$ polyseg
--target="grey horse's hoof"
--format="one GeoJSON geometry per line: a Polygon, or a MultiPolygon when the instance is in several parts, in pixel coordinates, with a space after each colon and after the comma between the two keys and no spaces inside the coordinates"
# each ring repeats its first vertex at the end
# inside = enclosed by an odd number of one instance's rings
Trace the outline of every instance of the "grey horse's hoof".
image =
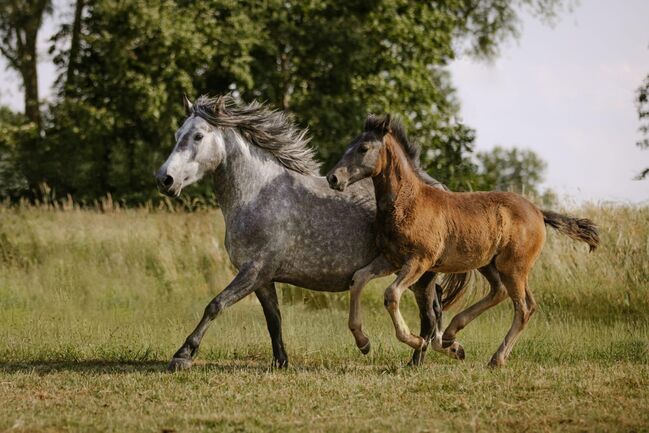
{"type": "Polygon", "coordinates": [[[273,361],[272,367],[275,369],[287,369],[288,367],[288,359],[284,358],[274,358],[273,361]]]}
{"type": "Polygon", "coordinates": [[[172,372],[180,371],[189,369],[192,365],[193,364],[192,360],[183,358],[173,358],[170,362],[167,368],[167,371],[172,372]]]}
{"type": "Polygon", "coordinates": [[[362,354],[366,355],[370,352],[371,348],[371,344],[369,340],[364,346],[360,347],[359,348],[362,354]]]}
{"type": "Polygon", "coordinates": [[[418,367],[422,364],[424,353],[420,351],[415,353],[409,362],[408,361],[407,367],[418,367]]]}

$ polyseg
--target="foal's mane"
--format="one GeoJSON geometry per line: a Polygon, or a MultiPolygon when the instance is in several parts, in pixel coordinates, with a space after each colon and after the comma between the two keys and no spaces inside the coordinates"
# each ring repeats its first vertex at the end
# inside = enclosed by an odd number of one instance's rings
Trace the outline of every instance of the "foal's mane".
{"type": "Polygon", "coordinates": [[[395,138],[395,140],[401,147],[417,172],[421,167],[420,161],[421,147],[417,144],[409,140],[403,124],[400,119],[385,115],[379,116],[370,114],[366,119],[364,128],[366,132],[372,132],[381,137],[388,132],[395,138]]]}
{"type": "Polygon", "coordinates": [[[237,101],[232,95],[228,94],[216,97],[202,96],[193,103],[192,114],[199,116],[214,126],[238,129],[243,136],[255,145],[270,152],[282,165],[291,170],[304,174],[318,176],[320,165],[315,159],[315,152],[308,144],[307,129],[299,129],[294,123],[292,118],[284,113],[271,108],[265,104],[255,101],[248,104],[237,101]]]}

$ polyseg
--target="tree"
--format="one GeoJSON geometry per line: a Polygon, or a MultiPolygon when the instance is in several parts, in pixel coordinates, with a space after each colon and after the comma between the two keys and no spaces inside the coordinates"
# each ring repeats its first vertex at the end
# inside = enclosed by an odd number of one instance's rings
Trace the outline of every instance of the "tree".
{"type": "Polygon", "coordinates": [[[299,124],[310,127],[314,145],[326,167],[332,165],[351,138],[360,132],[366,113],[390,112],[401,115],[413,139],[422,144],[424,166],[453,189],[470,189],[475,167],[470,157],[474,138],[473,129],[459,121],[459,103],[446,66],[461,51],[488,58],[495,55],[501,40],[518,32],[518,14],[525,8],[538,9],[545,16],[552,16],[561,3],[557,0],[446,0],[431,2],[372,0],[333,1],[257,0],[98,0],[91,2],[76,0],[74,22],[64,25],[56,38],[70,38],[69,48],[53,50],[61,74],[57,82],[58,97],[51,105],[44,119],[43,138],[22,155],[22,167],[31,187],[45,180],[60,194],[71,193],[75,198],[92,200],[108,192],[131,204],[156,196],[151,174],[172,147],[173,132],[183,117],[180,96],[232,92],[246,100],[256,98],[293,113],[299,124]]]}
{"type": "MultiPolygon", "coordinates": [[[[648,74],[642,85],[637,90],[636,104],[638,112],[638,115],[641,125],[639,129],[643,137],[635,144],[642,149],[649,149],[649,76],[648,74]]],[[[649,176],[649,167],[647,167],[636,177],[639,179],[643,179],[649,176]]]]}
{"type": "Polygon", "coordinates": [[[476,153],[477,167],[477,173],[474,185],[476,190],[490,190],[511,191],[535,195],[539,195],[538,186],[543,180],[546,164],[537,154],[530,150],[521,150],[516,148],[506,149],[498,146],[489,152],[480,152],[476,153]]]}
{"type": "Polygon", "coordinates": [[[39,102],[37,59],[37,39],[45,14],[51,12],[51,0],[3,0],[0,16],[0,52],[8,60],[9,66],[19,72],[23,82],[25,107],[25,116],[40,129],[41,123],[41,118],[39,102]]]}
{"type": "MultiPolygon", "coordinates": [[[[473,169],[470,159],[474,137],[473,130],[459,121],[459,106],[446,66],[461,50],[486,58],[496,55],[499,42],[519,31],[518,15],[523,8],[531,8],[544,17],[552,18],[562,3],[558,1],[453,0],[430,2],[398,1],[340,1],[323,0],[307,2],[278,0],[264,2],[244,1],[234,6],[227,2],[212,0],[202,16],[221,25],[205,25],[205,29],[218,29],[226,34],[234,34],[249,42],[242,46],[240,69],[245,71],[243,80],[221,72],[221,66],[229,61],[216,52],[212,65],[218,65],[219,71],[210,66],[201,90],[235,89],[246,99],[258,98],[270,101],[276,106],[294,113],[301,123],[311,128],[314,143],[327,169],[335,162],[347,143],[358,133],[367,113],[391,112],[401,114],[412,137],[422,145],[424,166],[454,189],[468,187],[467,177],[473,169]],[[241,20],[222,20],[235,15],[238,6],[247,11],[246,19],[253,21],[254,37],[251,41],[241,26],[229,28],[231,24],[241,24],[241,20]]],[[[215,36],[207,36],[211,40],[219,39],[215,36]]]]}
{"type": "Polygon", "coordinates": [[[172,1],[129,1],[104,0],[87,3],[79,26],[77,54],[72,57],[72,47],[55,57],[64,78],[59,80],[60,99],[53,105],[45,127],[43,176],[58,193],[70,193],[79,199],[93,199],[108,193],[129,203],[139,202],[155,195],[152,173],[173,142],[173,131],[184,114],[181,103],[182,92],[194,93],[191,75],[210,58],[214,47],[195,29],[200,18],[195,12],[183,9],[172,1]],[[68,73],[70,67],[74,67],[74,73],[68,73]]]}
{"type": "Polygon", "coordinates": [[[26,134],[33,134],[35,128],[30,128],[27,119],[22,115],[13,112],[6,107],[0,107],[0,199],[20,197],[19,196],[24,194],[28,187],[26,179],[23,175],[23,171],[20,166],[19,149],[20,137],[26,134]]]}
{"type": "Polygon", "coordinates": [[[80,42],[82,21],[83,11],[85,4],[84,0],[76,0],[75,5],[74,19],[71,30],[70,45],[67,68],[66,72],[65,91],[68,94],[72,92],[74,84],[80,47],[80,42]]]}

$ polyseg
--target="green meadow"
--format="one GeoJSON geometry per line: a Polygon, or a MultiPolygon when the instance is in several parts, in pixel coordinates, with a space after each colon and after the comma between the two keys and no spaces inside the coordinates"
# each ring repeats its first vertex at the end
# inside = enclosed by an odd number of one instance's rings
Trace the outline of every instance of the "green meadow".
{"type": "MultiPolygon", "coordinates": [[[[149,432],[388,431],[400,432],[649,431],[649,207],[586,205],[566,212],[594,219],[600,227],[601,247],[589,255],[586,246],[550,231],[544,251],[532,274],[530,284],[540,306],[503,369],[493,370],[485,366],[511,324],[512,308],[508,300],[477,319],[459,335],[468,357],[461,363],[430,352],[421,368],[405,367],[411,351],[396,340],[390,320],[382,305],[382,292],[388,280],[375,281],[363,293],[365,328],[372,341],[372,352],[366,356],[359,353],[347,328],[347,294],[317,294],[290,287],[280,287],[284,335],[290,362],[288,370],[272,370],[269,338],[261,308],[254,297],[247,298],[218,317],[204,340],[194,368],[171,375],[165,371],[166,363],[198,321],[206,304],[235,275],[223,246],[224,226],[219,210],[182,211],[106,206],[104,211],[82,210],[71,204],[44,206],[0,206],[0,431],[22,432],[139,431],[149,432]]],[[[403,311],[412,329],[419,329],[413,296],[407,293],[403,311]]],[[[478,275],[468,303],[487,288],[478,275]]],[[[446,323],[457,310],[446,312],[446,323]]]]}

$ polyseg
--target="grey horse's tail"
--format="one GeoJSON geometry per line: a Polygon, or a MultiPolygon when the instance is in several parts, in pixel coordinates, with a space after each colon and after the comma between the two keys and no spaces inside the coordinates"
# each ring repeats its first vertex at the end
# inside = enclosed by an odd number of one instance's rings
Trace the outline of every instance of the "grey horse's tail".
{"type": "Polygon", "coordinates": [[[440,284],[443,289],[443,294],[441,302],[443,310],[446,310],[459,301],[466,293],[474,271],[463,273],[444,274],[440,284]]]}
{"type": "Polygon", "coordinates": [[[595,250],[600,241],[598,232],[595,223],[589,219],[585,219],[576,218],[564,215],[551,211],[545,210],[541,210],[545,223],[551,227],[575,240],[587,243],[590,251],[595,250]]]}

